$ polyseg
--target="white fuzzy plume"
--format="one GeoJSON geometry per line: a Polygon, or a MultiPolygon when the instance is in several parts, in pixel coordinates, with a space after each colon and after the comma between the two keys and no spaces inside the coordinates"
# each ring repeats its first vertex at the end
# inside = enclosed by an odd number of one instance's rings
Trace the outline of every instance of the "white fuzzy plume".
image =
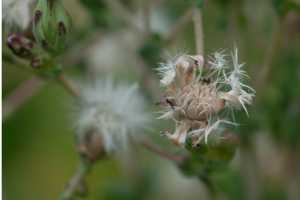
{"type": "Polygon", "coordinates": [[[21,29],[23,30],[28,27],[29,24],[31,19],[30,5],[32,4],[33,0],[3,0],[3,9],[2,19],[6,28],[9,29],[21,29]]]}
{"type": "Polygon", "coordinates": [[[138,92],[136,85],[116,85],[110,78],[105,81],[99,80],[92,85],[87,85],[81,88],[81,93],[82,95],[79,104],[76,123],[77,132],[79,139],[89,130],[93,129],[103,137],[105,149],[109,152],[125,147],[126,147],[128,134],[138,133],[138,131],[144,128],[148,121],[148,117],[145,111],[145,103],[143,98],[138,92]]]}
{"type": "Polygon", "coordinates": [[[247,112],[246,104],[251,105],[252,101],[255,96],[255,90],[249,86],[243,83],[242,83],[244,78],[248,78],[248,76],[244,70],[241,68],[245,65],[238,62],[238,52],[237,47],[232,54],[232,59],[233,69],[226,81],[227,83],[231,88],[232,89],[228,92],[228,96],[226,100],[234,105],[238,106],[237,104],[241,105],[245,111],[248,116],[248,110],[247,112]]]}
{"type": "Polygon", "coordinates": [[[168,63],[162,63],[160,64],[158,69],[157,70],[159,74],[161,77],[160,83],[164,86],[167,86],[171,84],[174,80],[176,76],[176,68],[175,64],[171,61],[166,62],[168,63]]]}

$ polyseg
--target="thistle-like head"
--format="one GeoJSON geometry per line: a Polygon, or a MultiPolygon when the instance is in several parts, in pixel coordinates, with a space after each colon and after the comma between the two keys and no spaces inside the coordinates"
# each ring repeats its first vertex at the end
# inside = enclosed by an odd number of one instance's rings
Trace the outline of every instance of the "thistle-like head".
{"type": "Polygon", "coordinates": [[[246,106],[251,104],[255,91],[250,87],[243,83],[244,79],[248,77],[246,73],[242,68],[244,64],[239,64],[238,59],[238,53],[236,48],[231,57],[233,60],[228,60],[224,50],[216,52],[212,55],[204,68],[203,66],[204,60],[202,55],[191,56],[189,55],[183,55],[167,62],[167,64],[161,64],[158,70],[161,76],[161,82],[166,90],[165,94],[164,113],[158,118],[163,119],[173,119],[176,123],[175,133],[165,133],[174,143],[184,146],[187,137],[192,136],[194,146],[203,141],[207,142],[209,135],[221,129],[225,124],[236,125],[225,117],[222,111],[226,109],[233,109],[242,107],[248,115],[246,106]]]}

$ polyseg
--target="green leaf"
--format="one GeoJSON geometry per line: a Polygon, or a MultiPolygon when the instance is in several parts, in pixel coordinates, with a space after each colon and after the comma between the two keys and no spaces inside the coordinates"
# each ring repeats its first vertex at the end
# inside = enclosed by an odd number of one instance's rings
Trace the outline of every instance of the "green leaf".
{"type": "Polygon", "coordinates": [[[293,10],[300,11],[300,4],[295,2],[296,1],[290,0],[272,0],[273,2],[273,4],[274,8],[279,16],[284,17],[288,12],[293,10]]]}

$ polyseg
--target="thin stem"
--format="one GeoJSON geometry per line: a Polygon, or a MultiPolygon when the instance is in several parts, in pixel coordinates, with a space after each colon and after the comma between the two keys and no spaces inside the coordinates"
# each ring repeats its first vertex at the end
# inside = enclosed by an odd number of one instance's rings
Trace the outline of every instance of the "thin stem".
{"type": "Polygon", "coordinates": [[[196,53],[198,54],[202,54],[203,56],[204,50],[203,33],[202,22],[202,18],[201,9],[195,7],[193,11],[193,15],[194,29],[195,35],[196,49],[196,53]]]}
{"type": "Polygon", "coordinates": [[[145,34],[146,36],[150,34],[151,30],[151,23],[150,18],[152,2],[150,1],[146,1],[144,2],[143,3],[143,13],[145,34]]]}
{"type": "Polygon", "coordinates": [[[31,97],[41,89],[44,84],[43,80],[42,80],[38,77],[34,76],[29,79],[23,82],[6,97],[3,101],[3,111],[2,113],[3,121],[5,120],[22,105],[31,97]]]}
{"type": "Polygon", "coordinates": [[[77,170],[76,172],[70,180],[68,184],[66,185],[65,189],[62,194],[61,199],[62,200],[71,200],[74,195],[82,185],[83,183],[84,185],[84,180],[91,167],[91,164],[88,162],[82,159],[81,159],[77,170]]]}
{"type": "Polygon", "coordinates": [[[214,183],[209,176],[202,176],[200,177],[200,176],[198,177],[200,181],[204,184],[205,184],[206,187],[209,195],[209,199],[213,200],[217,199],[217,193],[214,183]]]}
{"type": "Polygon", "coordinates": [[[172,42],[189,22],[191,21],[193,14],[193,9],[190,9],[186,11],[176,22],[170,29],[170,31],[164,36],[165,42],[166,43],[168,44],[172,42]]]}
{"type": "Polygon", "coordinates": [[[58,82],[63,86],[63,88],[73,96],[76,97],[80,96],[80,93],[78,89],[73,85],[71,81],[66,78],[63,74],[60,74],[57,78],[58,82]]]}
{"type": "Polygon", "coordinates": [[[185,157],[184,156],[176,155],[170,153],[165,151],[159,147],[153,144],[148,141],[144,140],[145,141],[141,141],[141,145],[147,149],[148,150],[156,154],[165,159],[178,163],[178,164],[184,161],[185,157]]]}
{"type": "Polygon", "coordinates": [[[265,89],[264,88],[265,86],[267,82],[268,82],[272,67],[272,64],[280,48],[281,41],[284,23],[283,19],[280,19],[279,23],[273,33],[272,32],[271,40],[270,44],[267,50],[261,70],[258,74],[259,76],[257,80],[256,85],[257,90],[265,89]]]}

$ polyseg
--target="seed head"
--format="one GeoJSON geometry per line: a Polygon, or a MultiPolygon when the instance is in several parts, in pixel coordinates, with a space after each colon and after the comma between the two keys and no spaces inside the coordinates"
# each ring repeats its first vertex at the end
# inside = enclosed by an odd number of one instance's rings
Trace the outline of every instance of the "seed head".
{"type": "Polygon", "coordinates": [[[242,68],[244,64],[239,64],[236,49],[232,55],[232,62],[228,61],[225,51],[219,51],[213,54],[208,62],[208,66],[203,68],[204,59],[202,55],[191,56],[189,55],[183,55],[167,62],[167,64],[161,64],[158,70],[161,76],[161,82],[165,89],[165,100],[163,113],[158,119],[171,119],[175,121],[176,125],[175,130],[173,134],[166,132],[166,136],[172,140],[176,144],[184,146],[187,137],[191,137],[194,145],[196,145],[203,141],[207,142],[209,135],[218,131],[225,125],[238,125],[228,120],[222,111],[229,108],[231,110],[234,108],[242,107],[248,115],[246,104],[251,104],[255,91],[250,87],[241,82],[248,76],[242,68]],[[231,72],[229,68],[233,68],[231,72]]]}
{"type": "Polygon", "coordinates": [[[136,85],[116,85],[112,80],[108,79],[106,81],[100,80],[96,81],[93,85],[86,85],[82,87],[81,92],[82,95],[76,107],[76,122],[75,126],[77,130],[77,134],[79,141],[85,141],[86,135],[92,132],[99,135],[102,141],[105,152],[111,152],[126,147],[127,143],[127,138],[129,134],[140,133],[148,122],[148,117],[145,111],[145,103],[142,97],[139,93],[136,85]]]}

